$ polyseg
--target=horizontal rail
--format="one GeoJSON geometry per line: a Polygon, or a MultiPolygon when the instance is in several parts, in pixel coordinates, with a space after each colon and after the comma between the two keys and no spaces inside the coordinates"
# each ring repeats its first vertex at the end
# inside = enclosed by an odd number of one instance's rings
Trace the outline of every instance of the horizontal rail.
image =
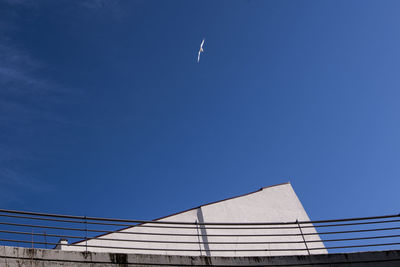
{"type": "MultiPolygon", "coordinates": [[[[57,222],[68,223],[89,224],[96,225],[113,226],[130,227],[134,227],[138,226],[142,228],[159,228],[182,229],[198,229],[198,225],[196,226],[179,226],[161,225],[161,223],[158,225],[150,225],[154,221],[144,224],[132,224],[112,223],[83,221],[69,220],[65,220],[50,218],[45,218],[28,216],[24,216],[4,214],[0,214],[0,217],[5,217],[36,220],[57,222]]],[[[301,228],[312,228],[333,227],[348,226],[363,225],[385,223],[389,223],[400,222],[400,218],[395,220],[374,221],[368,222],[347,223],[339,224],[311,225],[305,225],[301,228]]],[[[296,226],[274,227],[250,227],[252,226],[244,227],[233,226],[225,227],[217,227],[207,226],[207,229],[226,230],[263,230],[286,229],[298,229],[297,224],[296,226]]],[[[305,222],[302,224],[307,224],[305,222]]],[[[313,224],[309,222],[309,224],[313,224]]]]}
{"type": "Polygon", "coordinates": [[[262,255],[267,252],[293,252],[298,251],[305,254],[315,251],[321,253],[331,250],[349,249],[356,251],[363,248],[400,245],[400,220],[399,215],[391,215],[330,220],[282,222],[207,222],[149,221],[116,219],[31,212],[0,209],[0,245],[5,242],[21,244],[29,244],[34,247],[53,245],[66,250],[84,250],[107,251],[124,250],[128,252],[143,253],[153,251],[177,253],[187,253],[201,255],[205,252],[216,253],[232,252],[252,252],[262,255]],[[60,243],[58,239],[69,239],[64,243],[60,243]]]}
{"type": "MultiPolygon", "coordinates": [[[[305,233],[289,233],[267,234],[207,234],[207,236],[212,237],[267,237],[280,236],[278,237],[287,236],[316,235],[339,234],[358,233],[365,232],[380,231],[399,230],[400,227],[392,227],[388,228],[384,228],[366,229],[356,230],[340,231],[305,233]]],[[[176,233],[168,233],[140,232],[118,231],[111,231],[91,229],[78,228],[58,227],[39,225],[28,224],[8,223],[0,222],[0,225],[7,225],[29,227],[37,228],[56,229],[61,230],[82,231],[102,233],[132,234],[135,235],[149,235],[172,236],[198,236],[198,234],[176,233]]]]}
{"type": "MultiPolygon", "coordinates": [[[[96,240],[113,241],[133,242],[154,243],[161,243],[184,244],[236,244],[234,245],[243,244],[249,245],[252,244],[288,244],[305,243],[302,240],[298,241],[261,241],[245,242],[237,241],[233,242],[215,241],[204,242],[202,241],[190,241],[168,240],[153,240],[131,239],[107,238],[97,237],[96,240]]],[[[330,239],[322,240],[310,240],[306,243],[316,243],[331,242],[348,241],[363,240],[374,239],[393,238],[400,237],[400,235],[388,235],[384,236],[376,236],[353,238],[330,239]]],[[[86,239],[86,237],[82,236],[64,235],[60,235],[29,232],[13,231],[4,230],[0,230],[0,233],[18,234],[22,235],[37,236],[43,236],[45,235],[49,237],[67,238],[80,239],[86,239]]],[[[84,240],[80,242],[86,242],[84,240]]]]}
{"type": "Polygon", "coordinates": [[[97,217],[77,216],[56,214],[44,213],[22,211],[8,210],[4,209],[0,209],[0,212],[9,213],[31,215],[48,217],[61,218],[67,218],[88,221],[105,221],[122,222],[141,223],[164,224],[192,225],[272,225],[303,224],[309,224],[337,222],[353,221],[360,220],[368,220],[389,218],[400,217],[400,214],[379,216],[353,218],[341,219],[323,220],[307,221],[279,222],[245,222],[241,223],[223,222],[188,222],[166,221],[156,221],[134,220],[123,219],[101,218],[97,217]]]}

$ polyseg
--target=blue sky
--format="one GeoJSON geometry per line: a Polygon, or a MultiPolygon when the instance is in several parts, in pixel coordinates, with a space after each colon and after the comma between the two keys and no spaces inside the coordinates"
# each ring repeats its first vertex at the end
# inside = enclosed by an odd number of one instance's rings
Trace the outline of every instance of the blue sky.
{"type": "Polygon", "coordinates": [[[351,217],[398,213],[398,189],[400,185],[400,74],[400,3],[396,1],[168,1],[124,1],[110,0],[60,1],[0,0],[0,204],[1,208],[95,216],[152,219],[213,201],[257,190],[261,187],[290,181],[312,219],[351,217]],[[206,39],[200,63],[195,62],[202,38],[206,39]]]}

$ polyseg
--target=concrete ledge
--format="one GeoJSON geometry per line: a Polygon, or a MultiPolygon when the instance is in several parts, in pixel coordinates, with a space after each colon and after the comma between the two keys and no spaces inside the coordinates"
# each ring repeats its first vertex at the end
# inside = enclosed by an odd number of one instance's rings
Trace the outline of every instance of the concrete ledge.
{"type": "Polygon", "coordinates": [[[305,256],[284,256],[262,257],[203,257],[154,255],[136,254],[98,253],[88,252],[78,252],[55,250],[22,248],[16,247],[0,246],[0,266],[11,267],[43,267],[47,266],[80,267],[89,267],[141,266],[145,267],[158,266],[232,266],[333,266],[400,266],[400,250],[379,251],[355,253],[325,254],[305,256]]]}

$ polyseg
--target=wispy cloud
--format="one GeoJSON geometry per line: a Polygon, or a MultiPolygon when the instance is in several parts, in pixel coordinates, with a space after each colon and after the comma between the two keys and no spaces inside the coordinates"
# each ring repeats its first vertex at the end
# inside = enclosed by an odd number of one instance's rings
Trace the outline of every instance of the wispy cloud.
{"type": "MultiPolygon", "coordinates": [[[[18,16],[11,16],[0,16],[0,130],[0,203],[20,202],[26,193],[38,194],[52,187],[44,183],[40,177],[35,177],[26,168],[27,164],[35,161],[28,148],[20,146],[18,141],[24,141],[24,138],[38,127],[40,121],[46,120],[55,123],[62,123],[63,118],[51,112],[51,101],[66,90],[39,74],[44,67],[42,63],[32,55],[29,51],[16,41],[12,39],[10,32],[18,29],[14,21],[18,16]],[[9,142],[12,138],[13,142],[9,142]]],[[[1,3],[11,6],[32,4],[30,0],[0,0],[1,3]]]]}
{"type": "MultiPolygon", "coordinates": [[[[55,3],[49,0],[40,1],[30,0],[0,0],[0,6],[7,7],[0,11],[0,153],[0,203],[2,203],[6,194],[8,200],[17,200],[21,191],[30,191],[35,194],[52,187],[43,182],[43,178],[38,175],[32,175],[26,167],[37,161],[38,153],[33,154],[29,147],[18,145],[35,135],[35,131],[44,132],[46,127],[40,128],[44,123],[52,129],[52,135],[57,127],[65,129],[65,125],[85,126],[85,124],[67,118],[56,112],[60,105],[70,105],[69,100],[80,96],[80,91],[67,89],[44,74],[43,69],[52,68],[36,56],[25,46],[13,38],[15,31],[22,31],[16,22],[22,17],[18,10],[37,9],[44,5],[55,3]]],[[[97,15],[101,18],[105,16],[111,16],[115,19],[120,19],[124,14],[124,9],[120,0],[83,0],[74,2],[66,1],[59,1],[68,7],[65,12],[73,11],[79,16],[83,13],[97,15]]]]}
{"type": "Polygon", "coordinates": [[[2,92],[14,93],[27,92],[36,89],[40,88],[45,89],[46,85],[39,79],[34,77],[33,72],[40,67],[39,63],[35,60],[31,58],[27,52],[17,48],[8,42],[0,39],[0,85],[3,87],[2,92]]]}
{"type": "Polygon", "coordinates": [[[2,2],[12,5],[17,5],[29,3],[33,2],[30,0],[2,0],[2,2]]]}
{"type": "MultiPolygon", "coordinates": [[[[38,1],[32,0],[0,0],[0,4],[4,5],[2,6],[15,7],[24,7],[22,8],[28,7],[32,7],[36,5],[38,1]]],[[[0,23],[1,25],[1,21],[0,23]]]]}
{"type": "Polygon", "coordinates": [[[32,104],[32,97],[38,94],[44,95],[49,89],[46,82],[34,76],[33,72],[39,67],[36,60],[34,60],[24,51],[11,46],[7,41],[0,43],[0,127],[3,131],[0,135],[0,145],[2,146],[0,150],[0,187],[0,201],[4,204],[11,202],[23,202],[23,194],[30,193],[39,193],[50,188],[38,179],[27,174],[24,170],[24,163],[32,158],[28,156],[29,151],[22,149],[17,145],[12,145],[7,142],[7,135],[20,135],[21,129],[24,131],[31,126],[33,121],[38,118],[42,117],[43,111],[32,104]]]}
{"type": "Polygon", "coordinates": [[[12,44],[8,41],[6,42],[0,39],[0,112],[0,124],[6,120],[16,122],[24,122],[28,119],[49,117],[45,104],[55,97],[54,96],[65,90],[55,84],[44,79],[36,74],[42,67],[38,60],[32,58],[28,52],[12,44]],[[37,104],[39,102],[42,104],[37,104]]]}
{"type": "Polygon", "coordinates": [[[3,179],[0,179],[0,185],[5,186],[9,188],[21,189],[22,188],[26,189],[30,191],[39,192],[45,192],[49,189],[49,185],[46,184],[38,180],[33,177],[28,177],[24,174],[21,173],[21,171],[16,171],[12,169],[8,168],[4,168],[0,169],[0,177],[3,179]]]}
{"type": "MultiPolygon", "coordinates": [[[[107,17],[113,17],[111,18],[118,20],[116,21],[123,19],[127,14],[125,9],[124,8],[125,3],[123,1],[117,0],[82,0],[84,1],[80,1],[80,5],[83,9],[86,12],[90,12],[94,14],[97,14],[102,16],[107,15],[107,17]]],[[[142,0],[135,0],[134,3],[136,4],[140,4],[142,0]]],[[[134,1],[130,1],[130,5],[132,2],[134,1]]]]}
{"type": "Polygon", "coordinates": [[[108,0],[83,0],[85,1],[81,1],[81,5],[87,8],[92,9],[97,9],[106,7],[110,5],[111,5],[113,6],[117,4],[112,4],[114,3],[118,3],[118,1],[116,0],[112,1],[108,0]]]}
{"type": "Polygon", "coordinates": [[[24,197],[28,194],[39,194],[47,192],[53,189],[52,186],[44,182],[40,179],[36,178],[24,171],[24,162],[33,160],[33,156],[28,153],[27,151],[20,148],[12,147],[8,147],[5,145],[0,145],[0,205],[7,205],[11,203],[15,203],[24,204],[24,197]]]}

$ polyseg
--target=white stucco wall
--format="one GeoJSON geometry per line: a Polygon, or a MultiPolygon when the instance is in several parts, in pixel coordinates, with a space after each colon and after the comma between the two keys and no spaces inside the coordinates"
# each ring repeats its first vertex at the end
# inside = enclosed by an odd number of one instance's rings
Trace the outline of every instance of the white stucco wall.
{"type": "MultiPolygon", "coordinates": [[[[201,226],[191,229],[157,228],[145,227],[152,225],[150,223],[139,226],[132,227],[101,236],[101,238],[138,240],[169,241],[191,241],[191,244],[164,243],[99,240],[95,238],[88,241],[88,250],[98,252],[130,253],[197,256],[201,255],[214,256],[263,256],[286,255],[307,255],[308,251],[269,251],[275,249],[292,249],[305,248],[302,236],[270,236],[244,237],[232,236],[222,237],[212,236],[219,234],[233,235],[256,234],[300,234],[299,228],[282,229],[211,229],[219,226],[201,226]],[[141,249],[93,248],[89,246],[105,246],[139,248],[158,248],[160,251],[141,249]],[[139,233],[191,234],[195,236],[152,235],[144,235],[139,233]],[[226,250],[258,249],[263,251],[239,251],[225,252],[212,250],[226,250]],[[285,244],[269,244],[276,241],[299,241],[299,243],[285,244]],[[195,251],[168,251],[164,249],[189,249],[195,251]],[[240,244],[236,242],[262,242],[259,244],[240,244]],[[232,242],[232,244],[213,244],[213,242],[232,242]],[[126,234],[133,232],[137,234],[126,234]]],[[[209,204],[160,219],[156,221],[201,222],[209,223],[214,222],[238,223],[251,222],[278,222],[309,221],[308,216],[296,195],[290,183],[263,188],[253,193],[209,204]]],[[[86,247],[81,247],[62,245],[61,250],[84,251],[86,247]]],[[[319,235],[304,235],[305,241],[320,240],[319,235]]],[[[322,242],[307,243],[308,248],[324,247],[322,242]]],[[[303,233],[316,233],[315,227],[302,228],[303,233]]],[[[319,250],[310,250],[311,254],[322,254],[328,252],[324,249],[319,250]]],[[[76,243],[84,246],[86,241],[76,243]]],[[[296,225],[287,225],[291,227],[296,225]]]]}

